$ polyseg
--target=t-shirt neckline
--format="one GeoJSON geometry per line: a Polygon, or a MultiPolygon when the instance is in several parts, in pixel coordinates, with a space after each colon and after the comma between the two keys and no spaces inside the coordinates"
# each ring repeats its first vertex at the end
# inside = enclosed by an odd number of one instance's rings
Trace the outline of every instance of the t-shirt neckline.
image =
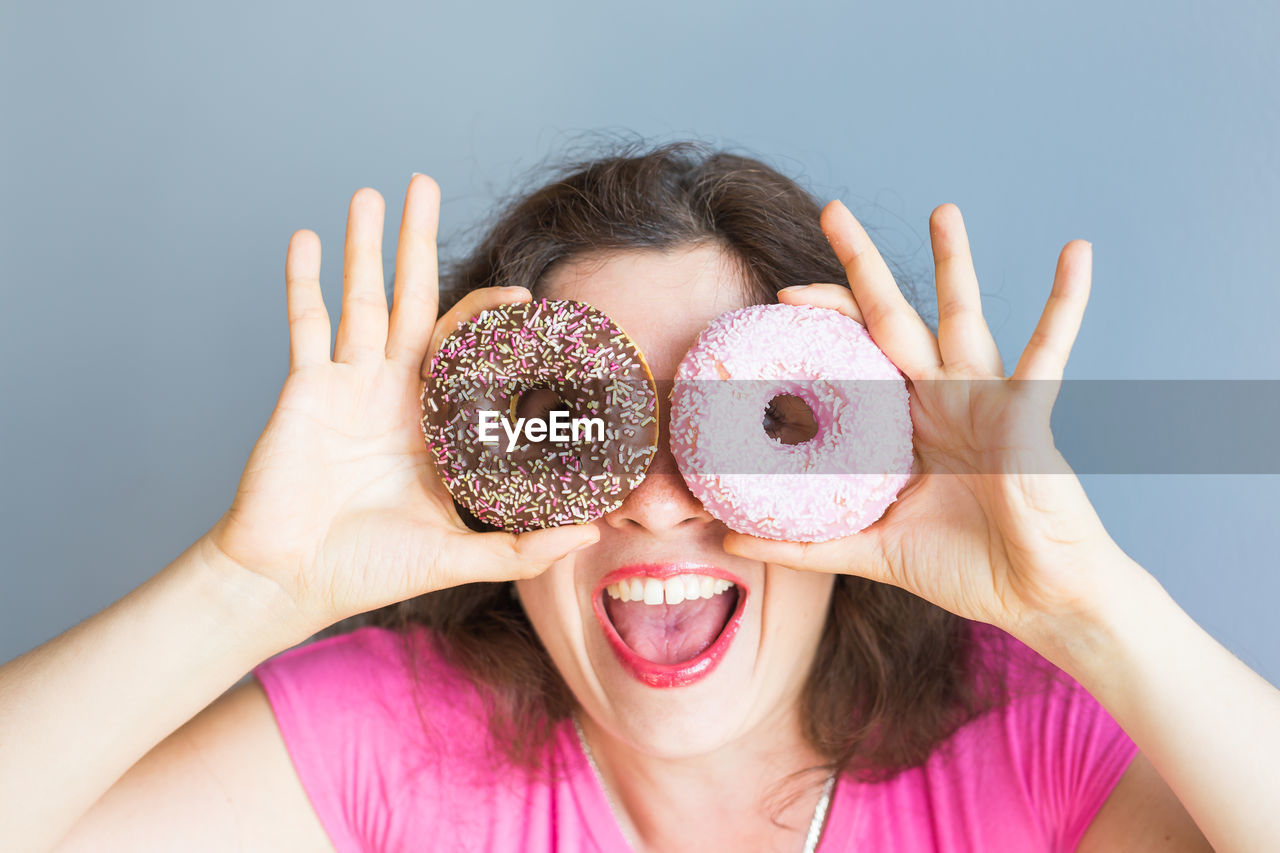
{"type": "MultiPolygon", "coordinates": [[[[635,851],[624,835],[606,795],[574,731],[572,720],[566,720],[557,728],[556,742],[570,790],[584,819],[587,831],[598,848],[605,851],[635,851]]],[[[835,784],[823,831],[815,853],[831,853],[848,847],[856,827],[858,814],[855,792],[858,784],[846,775],[841,775],[835,784]]]]}

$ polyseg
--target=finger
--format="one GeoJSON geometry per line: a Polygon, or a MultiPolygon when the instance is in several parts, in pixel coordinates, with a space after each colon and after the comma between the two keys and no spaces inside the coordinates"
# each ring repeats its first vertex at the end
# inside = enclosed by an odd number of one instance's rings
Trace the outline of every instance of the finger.
{"type": "Polygon", "coordinates": [[[866,323],[850,289],[842,285],[830,283],[813,283],[815,284],[791,286],[778,291],[779,302],[794,305],[806,305],[837,310],[866,327],[866,323]]]}
{"type": "Polygon", "coordinates": [[[941,359],[933,333],[902,294],[887,265],[862,227],[843,203],[833,200],[822,212],[821,225],[840,262],[845,268],[853,295],[866,321],[867,328],[878,347],[910,378],[923,378],[941,365],[941,359]]]}
{"type": "Polygon", "coordinates": [[[930,234],[934,259],[939,317],[938,345],[944,365],[951,367],[966,366],[987,374],[1005,377],[1001,356],[983,316],[979,285],[973,263],[967,234],[959,208],[948,202],[935,209],[930,218],[930,234]]]}
{"type": "Polygon", "coordinates": [[[374,357],[385,358],[387,338],[388,314],[382,263],[382,234],[386,206],[380,194],[371,188],[362,188],[353,195],[349,208],[344,255],[344,281],[342,306],[334,353],[334,362],[350,362],[374,357]]]}
{"type": "Polygon", "coordinates": [[[329,362],[331,327],[320,284],[321,245],[318,236],[312,231],[304,229],[294,233],[290,240],[286,257],[286,304],[290,335],[290,371],[304,367],[329,362]]]}
{"type": "Polygon", "coordinates": [[[1060,254],[1053,284],[1046,306],[1014,372],[1013,379],[1061,380],[1070,351],[1080,328],[1091,285],[1092,246],[1084,240],[1073,240],[1065,246],[1060,254]]]}
{"type": "Polygon", "coordinates": [[[529,301],[532,297],[526,288],[518,286],[481,288],[468,293],[451,308],[436,324],[425,356],[421,366],[420,377],[426,381],[430,372],[431,362],[443,341],[463,324],[485,310],[496,308],[504,304],[529,301]]]}
{"type": "Polygon", "coordinates": [[[824,542],[796,542],[766,539],[735,532],[727,533],[722,546],[726,551],[749,559],[795,569],[837,574],[855,575],[883,582],[890,582],[887,563],[883,559],[879,532],[872,530],[866,530],[850,536],[824,542]]]}
{"type": "Polygon", "coordinates": [[[469,565],[470,580],[481,581],[485,580],[496,581],[527,578],[542,573],[556,561],[577,550],[590,546],[599,540],[599,530],[593,523],[540,529],[517,534],[502,532],[462,534],[462,538],[471,554],[471,559],[462,558],[457,565],[469,565]]]}
{"type": "Polygon", "coordinates": [[[438,274],[437,239],[440,197],[439,186],[427,175],[415,174],[410,180],[402,217],[396,257],[394,291],[385,356],[417,371],[424,358],[437,317],[438,303],[438,274]]]}

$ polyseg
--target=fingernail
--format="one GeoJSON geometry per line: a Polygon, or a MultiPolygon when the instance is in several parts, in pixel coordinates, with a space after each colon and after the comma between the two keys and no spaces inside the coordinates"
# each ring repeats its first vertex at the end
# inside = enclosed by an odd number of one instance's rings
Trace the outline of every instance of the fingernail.
{"type": "Polygon", "coordinates": [[[422,176],[424,173],[417,172],[413,172],[411,176],[411,180],[413,176],[414,177],[418,176],[422,176]]]}
{"type": "Polygon", "coordinates": [[[803,285],[794,285],[783,288],[778,292],[797,292],[806,289],[812,285],[805,284],[803,285]]]}

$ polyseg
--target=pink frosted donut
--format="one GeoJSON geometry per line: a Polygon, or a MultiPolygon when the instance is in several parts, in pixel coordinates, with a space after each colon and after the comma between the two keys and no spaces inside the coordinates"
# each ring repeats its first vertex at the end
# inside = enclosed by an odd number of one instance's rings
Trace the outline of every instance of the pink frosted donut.
{"type": "Polygon", "coordinates": [[[685,482],[707,511],[735,531],[772,539],[823,541],[856,533],[878,520],[909,479],[912,465],[912,425],[905,379],[861,324],[835,310],[780,304],[754,306],[722,314],[706,328],[677,368],[672,391],[671,448],[685,482]],[[799,398],[812,413],[817,429],[807,441],[785,444],[768,433],[763,420],[779,396],[799,398]]]}

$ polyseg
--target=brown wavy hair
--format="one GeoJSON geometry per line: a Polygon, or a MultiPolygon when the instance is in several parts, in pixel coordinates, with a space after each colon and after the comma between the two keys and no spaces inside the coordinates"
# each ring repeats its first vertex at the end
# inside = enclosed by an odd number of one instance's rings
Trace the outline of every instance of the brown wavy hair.
{"type": "MultiPolygon", "coordinates": [[[[485,286],[521,284],[534,291],[556,265],[589,252],[640,249],[665,250],[697,244],[719,245],[739,263],[756,302],[775,302],[780,287],[815,282],[849,283],[819,226],[820,205],[808,191],[761,160],[688,141],[650,147],[631,142],[606,155],[561,166],[548,182],[509,201],[472,252],[443,271],[442,311],[468,291],[485,286]]],[[[820,643],[802,692],[805,736],[828,761],[823,770],[837,770],[868,781],[882,780],[921,762],[960,725],[1008,698],[1003,673],[984,663],[993,656],[975,654],[975,625],[899,588],[851,576],[837,576],[820,643]]],[[[445,660],[470,678],[485,699],[495,751],[510,762],[537,770],[552,732],[576,707],[570,691],[536,635],[509,583],[472,583],[421,596],[368,615],[360,621],[400,629],[426,626],[445,660]]],[[[903,283],[909,299],[920,305],[908,282],[903,283]]]]}

